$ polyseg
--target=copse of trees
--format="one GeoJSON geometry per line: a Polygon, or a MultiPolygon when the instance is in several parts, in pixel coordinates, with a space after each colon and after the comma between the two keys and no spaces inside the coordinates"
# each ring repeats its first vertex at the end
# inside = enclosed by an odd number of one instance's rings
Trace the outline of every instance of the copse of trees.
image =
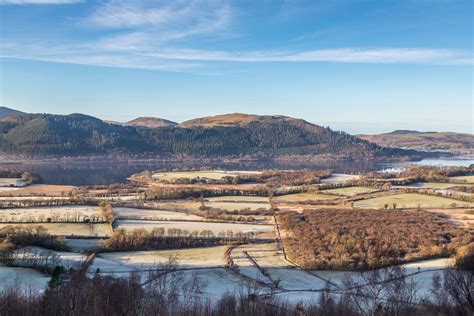
{"type": "Polygon", "coordinates": [[[22,180],[25,185],[28,185],[36,183],[40,183],[42,182],[42,178],[37,174],[24,171],[20,170],[1,167],[0,168],[0,178],[18,178],[22,180]]]}
{"type": "Polygon", "coordinates": [[[129,232],[124,229],[116,229],[110,238],[102,242],[101,246],[104,251],[150,250],[202,247],[235,243],[237,244],[251,242],[255,239],[255,233],[251,232],[246,233],[229,231],[222,231],[215,235],[211,230],[191,231],[174,228],[169,228],[166,230],[163,228],[155,228],[149,232],[143,228],[139,228],[129,232]]]}
{"type": "Polygon", "coordinates": [[[230,195],[233,196],[268,196],[268,188],[262,185],[249,189],[235,189],[231,188],[219,189],[214,189],[195,187],[150,187],[144,194],[144,200],[172,200],[176,199],[199,198],[230,195]]]}
{"type": "Polygon", "coordinates": [[[9,225],[0,229],[0,239],[2,243],[2,248],[5,250],[10,250],[14,248],[28,246],[36,246],[58,250],[65,250],[66,248],[63,240],[57,237],[50,235],[45,227],[40,225],[30,225],[26,226],[20,225],[9,225]]]}
{"type": "Polygon", "coordinates": [[[337,209],[325,209],[323,210],[306,210],[301,214],[293,212],[279,216],[278,220],[283,230],[287,232],[284,243],[288,256],[294,261],[306,268],[319,269],[340,269],[363,270],[386,266],[409,261],[441,256],[449,256],[457,247],[474,241],[474,234],[456,227],[438,215],[424,211],[406,211],[402,212],[387,210],[337,209]]]}
{"type": "Polygon", "coordinates": [[[418,166],[412,165],[399,172],[372,172],[367,175],[365,179],[384,179],[389,180],[394,178],[397,179],[404,179],[399,181],[404,183],[419,182],[450,182],[450,177],[468,175],[474,174],[474,168],[470,167],[461,167],[453,166],[449,167],[427,166],[418,166]]]}

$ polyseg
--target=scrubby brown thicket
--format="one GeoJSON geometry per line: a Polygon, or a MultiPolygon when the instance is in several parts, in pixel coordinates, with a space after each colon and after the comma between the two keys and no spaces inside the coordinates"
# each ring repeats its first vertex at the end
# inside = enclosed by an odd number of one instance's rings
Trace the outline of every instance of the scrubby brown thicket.
{"type": "Polygon", "coordinates": [[[0,167],[0,178],[20,178],[27,184],[39,183],[43,181],[42,180],[41,177],[37,174],[27,172],[19,170],[0,167]]]}
{"type": "Polygon", "coordinates": [[[449,255],[460,245],[468,244],[474,241],[474,234],[460,229],[452,225],[439,215],[423,211],[405,211],[346,209],[326,209],[322,210],[308,210],[301,213],[290,213],[277,217],[281,227],[288,234],[284,240],[285,248],[289,257],[294,261],[306,268],[319,269],[340,269],[363,270],[395,264],[404,261],[449,255]]]}
{"type": "Polygon", "coordinates": [[[447,167],[425,166],[412,166],[401,172],[384,173],[382,172],[373,172],[368,174],[367,178],[389,179],[390,178],[404,178],[413,182],[421,181],[428,182],[449,182],[449,177],[468,175],[474,174],[474,166],[464,167],[447,167]]]}

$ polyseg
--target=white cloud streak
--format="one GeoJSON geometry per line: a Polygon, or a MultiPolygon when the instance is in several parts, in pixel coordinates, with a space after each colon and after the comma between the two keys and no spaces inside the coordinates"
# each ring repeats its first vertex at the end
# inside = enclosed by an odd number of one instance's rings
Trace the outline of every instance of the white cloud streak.
{"type": "Polygon", "coordinates": [[[211,2],[198,0],[190,1],[177,0],[173,1],[130,1],[116,0],[106,2],[97,6],[90,15],[78,24],[84,26],[115,29],[131,29],[146,28],[164,39],[180,38],[191,35],[209,33],[218,30],[230,23],[231,13],[230,5],[226,2],[215,1],[211,2]]]}
{"type": "MultiPolygon", "coordinates": [[[[189,47],[192,42],[189,38],[206,35],[215,39],[222,31],[230,26],[233,16],[232,8],[226,1],[176,0],[172,2],[156,0],[111,0],[100,3],[94,7],[90,14],[77,24],[82,27],[104,30],[111,35],[88,41],[73,41],[65,43],[51,43],[38,39],[37,43],[1,40],[0,57],[73,64],[142,69],[176,71],[202,72],[207,69],[222,69],[229,63],[310,63],[323,62],[329,63],[406,64],[467,65],[473,65],[472,56],[467,52],[444,49],[402,48],[349,48],[306,50],[257,50],[253,51],[207,50],[188,48],[176,48],[180,44],[189,47]]],[[[74,0],[0,0],[0,3],[61,3],[78,2],[74,0]]]]}
{"type": "Polygon", "coordinates": [[[139,49],[133,45],[142,41],[141,35],[131,34],[130,37],[124,37],[122,44],[112,41],[108,44],[103,42],[78,46],[33,45],[1,42],[2,48],[1,57],[53,62],[111,67],[159,70],[200,72],[207,67],[215,67],[217,62],[219,67],[222,63],[314,63],[318,62],[343,63],[389,64],[427,64],[450,65],[472,65],[472,60],[468,54],[456,51],[440,49],[397,48],[387,49],[363,49],[351,48],[294,52],[252,51],[235,52],[186,49],[173,49],[152,47],[144,49],[139,49]]]}
{"type": "Polygon", "coordinates": [[[47,5],[64,4],[68,4],[81,3],[85,1],[86,0],[0,0],[0,5],[26,5],[30,4],[35,5],[47,5]]]}
{"type": "Polygon", "coordinates": [[[396,48],[370,49],[345,48],[341,49],[336,49],[314,50],[299,52],[278,52],[264,51],[242,52],[207,51],[187,49],[175,50],[164,50],[160,52],[148,54],[151,56],[161,59],[171,59],[197,61],[215,61],[238,62],[328,62],[351,63],[381,63],[385,64],[394,63],[419,63],[423,64],[428,63],[439,64],[464,62],[466,55],[460,52],[443,49],[396,48]]]}

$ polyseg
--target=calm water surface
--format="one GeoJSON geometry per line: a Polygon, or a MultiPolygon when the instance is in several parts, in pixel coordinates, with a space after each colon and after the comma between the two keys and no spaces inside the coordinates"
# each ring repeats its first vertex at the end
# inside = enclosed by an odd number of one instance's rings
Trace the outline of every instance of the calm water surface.
{"type": "MultiPolygon", "coordinates": [[[[46,183],[50,184],[73,185],[95,185],[117,183],[124,183],[130,175],[146,170],[154,171],[157,170],[167,170],[180,169],[194,167],[198,168],[204,166],[212,168],[221,168],[229,170],[250,170],[273,169],[292,169],[305,168],[317,170],[326,169],[331,169],[336,173],[357,173],[381,170],[398,170],[407,164],[396,163],[362,162],[356,162],[310,163],[282,163],[271,161],[261,161],[255,162],[233,163],[194,164],[184,163],[162,163],[158,162],[150,163],[123,161],[125,162],[56,162],[0,163],[0,166],[20,169],[40,174],[46,183]]],[[[427,159],[414,163],[416,164],[450,166],[468,166],[474,163],[473,157],[464,157],[464,159],[427,159]]]]}

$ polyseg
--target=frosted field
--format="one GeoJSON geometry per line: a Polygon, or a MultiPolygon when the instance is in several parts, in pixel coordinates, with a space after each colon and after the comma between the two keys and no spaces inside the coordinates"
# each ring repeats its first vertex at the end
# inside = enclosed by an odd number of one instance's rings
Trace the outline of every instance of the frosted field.
{"type": "Polygon", "coordinates": [[[416,207],[425,208],[450,208],[453,203],[457,206],[460,207],[460,206],[467,207],[473,203],[468,203],[457,200],[442,197],[425,195],[413,193],[407,193],[405,194],[400,194],[380,197],[364,200],[359,201],[354,203],[354,207],[367,208],[377,208],[379,209],[384,208],[384,204],[388,204],[389,208],[392,208],[393,203],[396,203],[397,208],[418,208],[416,207]]]}
{"type": "Polygon", "coordinates": [[[472,176],[461,176],[453,177],[449,178],[457,182],[461,183],[465,183],[474,184],[474,175],[470,175],[472,176]]]}
{"type": "Polygon", "coordinates": [[[8,267],[0,266],[0,291],[3,291],[9,288],[14,286],[18,286],[21,290],[25,292],[32,291],[38,293],[44,291],[50,278],[35,270],[31,269],[22,268],[14,267],[8,267]]]}
{"type": "Polygon", "coordinates": [[[314,192],[304,192],[306,193],[301,193],[291,194],[274,197],[274,201],[282,203],[287,202],[303,202],[307,201],[328,200],[333,200],[339,198],[337,197],[314,192]]]}
{"type": "Polygon", "coordinates": [[[12,200],[14,201],[33,200],[41,201],[54,200],[67,200],[71,198],[67,197],[62,197],[58,196],[54,197],[46,196],[0,196],[0,201],[8,201],[12,200]]]}
{"type": "Polygon", "coordinates": [[[174,211],[172,210],[189,211],[199,211],[199,206],[200,208],[201,204],[199,201],[191,200],[174,200],[176,201],[172,201],[158,202],[157,204],[158,208],[164,210],[169,210],[174,211]]]}
{"type": "Polygon", "coordinates": [[[269,199],[268,197],[254,196],[221,196],[217,197],[211,197],[204,199],[210,202],[246,202],[265,203],[269,203],[269,199]]]}
{"type": "Polygon", "coordinates": [[[287,268],[293,266],[284,257],[283,252],[278,250],[276,243],[261,243],[259,244],[249,244],[241,245],[233,249],[231,253],[231,257],[236,256],[241,256],[245,250],[257,263],[260,267],[265,268],[287,268]]]}
{"type": "Polygon", "coordinates": [[[52,267],[56,266],[56,263],[63,266],[67,269],[71,268],[78,269],[86,259],[87,256],[79,253],[69,252],[63,252],[55,251],[39,247],[31,246],[19,249],[16,251],[18,256],[15,260],[15,264],[20,266],[24,266],[27,262],[31,262],[33,259],[42,258],[46,258],[48,255],[55,254],[59,260],[59,262],[49,262],[49,266],[52,267]]]}
{"type": "Polygon", "coordinates": [[[238,273],[248,278],[262,282],[269,285],[274,282],[268,277],[262,274],[262,273],[250,258],[244,252],[251,249],[252,245],[242,245],[234,248],[231,252],[230,256],[235,265],[238,267],[238,273]]]}
{"type": "Polygon", "coordinates": [[[320,192],[325,193],[346,196],[354,196],[360,194],[370,193],[375,192],[380,190],[376,189],[363,187],[359,187],[355,186],[357,187],[347,187],[334,189],[324,190],[320,192]]]}
{"type": "Polygon", "coordinates": [[[261,172],[253,171],[234,171],[212,170],[207,171],[199,171],[177,172],[170,172],[156,173],[152,175],[152,178],[156,180],[164,180],[169,181],[183,178],[190,179],[203,178],[217,180],[221,179],[224,177],[235,177],[240,175],[251,174],[258,174],[261,172]]]}
{"type": "Polygon", "coordinates": [[[57,207],[45,207],[23,208],[18,208],[0,209],[0,221],[26,222],[30,221],[44,221],[49,217],[53,222],[60,221],[65,221],[74,219],[78,221],[82,221],[86,218],[90,218],[92,216],[101,217],[101,211],[99,207],[93,206],[59,206],[57,207]]]}
{"type": "Polygon", "coordinates": [[[441,213],[447,216],[454,223],[460,226],[462,226],[468,228],[474,228],[474,215],[473,209],[469,210],[473,213],[467,213],[468,209],[431,209],[426,211],[437,213],[441,213]]]}
{"type": "Polygon", "coordinates": [[[321,180],[322,183],[331,182],[342,182],[358,180],[362,177],[360,175],[342,174],[332,174],[331,177],[324,179],[321,180]]]}
{"type": "Polygon", "coordinates": [[[269,210],[271,207],[269,203],[259,203],[237,202],[206,202],[205,205],[210,208],[213,209],[217,209],[229,211],[240,210],[258,210],[260,209],[269,210]]]}
{"type": "Polygon", "coordinates": [[[66,245],[71,251],[76,252],[88,251],[95,250],[99,248],[100,248],[100,243],[103,241],[100,239],[67,239],[65,243],[66,245]]]}
{"type": "Polygon", "coordinates": [[[163,228],[166,230],[172,228],[186,230],[190,232],[197,231],[209,230],[213,232],[216,237],[221,232],[233,231],[235,233],[240,232],[244,233],[251,232],[258,233],[273,232],[273,225],[259,225],[230,223],[210,222],[197,222],[175,221],[148,221],[126,220],[118,220],[116,222],[117,228],[122,228],[129,232],[133,231],[135,229],[143,228],[150,232],[155,228],[163,228]]]}
{"type": "Polygon", "coordinates": [[[292,290],[299,290],[303,289],[308,290],[315,290],[322,289],[326,286],[326,282],[306,271],[298,268],[269,268],[265,270],[273,280],[280,280],[279,286],[285,289],[292,290]]]}
{"type": "MultiPolygon", "coordinates": [[[[454,259],[450,258],[441,258],[437,259],[433,259],[415,262],[401,265],[405,268],[406,275],[421,273],[417,278],[424,281],[420,283],[423,291],[428,290],[431,285],[431,278],[436,273],[442,273],[441,270],[451,266],[454,264],[454,259]]],[[[311,273],[325,279],[342,286],[344,278],[349,277],[353,278],[358,283],[360,283],[360,273],[352,271],[323,270],[322,270],[311,270],[311,273]]]]}
{"type": "Polygon", "coordinates": [[[116,218],[126,218],[154,220],[185,220],[200,221],[205,220],[204,218],[199,216],[187,213],[181,212],[177,212],[161,210],[145,209],[123,208],[114,208],[114,214],[116,218]]]}
{"type": "Polygon", "coordinates": [[[452,183],[440,183],[428,182],[430,183],[422,182],[417,182],[419,183],[414,183],[404,187],[408,187],[423,188],[444,189],[450,188],[456,186],[456,184],[452,183]]]}
{"type": "Polygon", "coordinates": [[[45,227],[50,235],[59,236],[74,236],[97,237],[105,237],[110,236],[111,232],[109,224],[97,224],[75,223],[51,223],[29,224],[10,224],[0,223],[0,229],[5,227],[13,225],[18,226],[41,226],[45,227]]]}
{"type": "MultiPolygon", "coordinates": [[[[151,269],[157,265],[163,265],[169,263],[171,259],[175,259],[178,265],[178,269],[187,268],[198,268],[221,267],[225,266],[224,254],[228,247],[229,246],[219,246],[215,247],[209,247],[186,249],[168,250],[146,251],[115,252],[109,253],[101,253],[96,258],[104,259],[104,263],[114,262],[116,267],[121,269],[125,266],[133,270],[147,269],[151,269]]],[[[100,268],[100,266],[96,264],[95,266],[100,268]]]]}
{"type": "Polygon", "coordinates": [[[23,181],[19,178],[0,178],[0,187],[12,187],[10,186],[17,187],[21,187],[25,185],[24,181],[23,181]]]}

